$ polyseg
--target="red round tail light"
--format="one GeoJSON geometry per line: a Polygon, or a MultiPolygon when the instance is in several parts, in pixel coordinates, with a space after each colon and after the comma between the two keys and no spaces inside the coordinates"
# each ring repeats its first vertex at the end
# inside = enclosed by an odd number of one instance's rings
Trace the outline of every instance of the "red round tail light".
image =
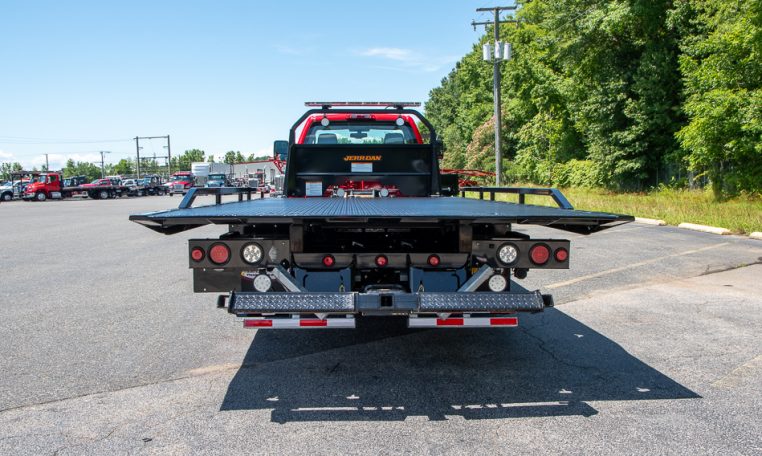
{"type": "Polygon", "coordinates": [[[210,248],[209,253],[209,257],[212,262],[216,264],[220,265],[224,264],[228,262],[230,258],[230,250],[226,245],[222,244],[215,244],[210,248]]]}
{"type": "Polygon", "coordinates": [[[378,267],[384,267],[388,264],[388,260],[386,256],[382,255],[380,255],[376,257],[375,262],[378,267]]]}
{"type": "Polygon", "coordinates": [[[560,248],[555,251],[554,256],[555,254],[555,259],[559,262],[563,262],[567,261],[569,254],[568,250],[564,248],[560,248]]]}
{"type": "Polygon", "coordinates": [[[199,247],[196,247],[191,250],[191,257],[193,261],[198,262],[199,262],[204,259],[205,253],[203,249],[199,247]]]}
{"type": "Polygon", "coordinates": [[[437,267],[440,263],[440,259],[437,255],[433,254],[429,256],[427,261],[429,265],[433,267],[437,267]]]}
{"type": "Polygon", "coordinates": [[[529,252],[531,261],[535,264],[539,265],[543,265],[549,261],[550,255],[550,250],[547,245],[541,244],[536,244],[531,248],[529,252]]]}
{"type": "Polygon", "coordinates": [[[331,267],[335,264],[335,260],[333,256],[331,255],[325,255],[322,260],[322,262],[324,266],[329,268],[331,267]]]}

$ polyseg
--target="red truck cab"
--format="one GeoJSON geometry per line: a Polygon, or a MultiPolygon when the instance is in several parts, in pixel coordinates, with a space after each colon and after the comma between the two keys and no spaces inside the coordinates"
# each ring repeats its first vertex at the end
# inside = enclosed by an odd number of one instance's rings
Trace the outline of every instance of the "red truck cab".
{"type": "Polygon", "coordinates": [[[60,173],[41,173],[34,181],[26,186],[22,199],[29,200],[45,201],[49,198],[55,199],[59,199],[63,197],[62,192],[62,177],[60,173]]]}
{"type": "Polygon", "coordinates": [[[169,195],[171,196],[176,193],[183,194],[187,193],[189,189],[195,186],[195,179],[193,174],[189,171],[180,171],[174,173],[171,178],[169,189],[169,195]]]}

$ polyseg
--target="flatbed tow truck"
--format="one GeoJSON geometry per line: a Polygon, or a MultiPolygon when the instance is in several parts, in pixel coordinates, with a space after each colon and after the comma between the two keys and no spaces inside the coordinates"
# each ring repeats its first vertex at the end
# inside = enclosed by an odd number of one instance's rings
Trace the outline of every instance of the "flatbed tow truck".
{"type": "Polygon", "coordinates": [[[535,239],[513,229],[521,225],[540,225],[576,233],[588,234],[634,220],[631,216],[575,210],[557,189],[474,187],[458,189],[456,176],[440,173],[438,161],[442,156],[442,145],[429,121],[408,103],[307,103],[311,108],[291,127],[283,198],[253,198],[251,188],[191,188],[178,209],[134,215],[129,219],[161,233],[172,234],[209,224],[227,225],[228,231],[217,239],[190,239],[188,255],[195,292],[218,293],[217,305],[242,318],[245,328],[354,328],[358,316],[403,316],[411,327],[517,327],[520,312],[540,312],[553,304],[552,296],[522,288],[517,281],[526,277],[529,270],[570,268],[570,241],[565,239],[535,239]],[[558,208],[525,204],[526,194],[552,197],[558,208]],[[215,204],[192,207],[199,195],[215,195],[215,204]],[[518,203],[494,201],[499,193],[518,194],[518,203]],[[423,123],[430,133],[430,141],[425,144],[416,123],[423,123]],[[237,195],[237,201],[223,202],[224,195],[237,195]],[[465,198],[466,192],[475,192],[480,198],[465,198]]]}

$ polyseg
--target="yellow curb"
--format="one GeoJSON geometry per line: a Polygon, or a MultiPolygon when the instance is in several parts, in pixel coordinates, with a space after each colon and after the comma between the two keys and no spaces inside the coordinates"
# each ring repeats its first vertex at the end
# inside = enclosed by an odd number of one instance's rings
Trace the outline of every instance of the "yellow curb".
{"type": "Polygon", "coordinates": [[[725,228],[708,226],[689,223],[682,223],[677,226],[680,228],[720,235],[730,235],[731,231],[725,228]]]}

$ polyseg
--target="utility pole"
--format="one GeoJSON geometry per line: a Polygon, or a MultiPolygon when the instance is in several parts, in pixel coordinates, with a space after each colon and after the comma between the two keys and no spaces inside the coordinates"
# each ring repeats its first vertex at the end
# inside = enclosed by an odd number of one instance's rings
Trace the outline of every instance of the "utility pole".
{"type": "Polygon", "coordinates": [[[140,153],[141,148],[139,145],[139,140],[144,139],[152,140],[153,139],[166,139],[167,143],[167,156],[156,157],[154,153],[154,160],[157,158],[165,158],[167,161],[168,174],[171,175],[171,161],[170,138],[169,134],[164,136],[155,136],[141,137],[137,136],[133,139],[136,141],[137,168],[137,175],[139,180],[140,176],[140,164],[141,160],[140,153]]]}
{"type": "Polygon", "coordinates": [[[109,151],[100,151],[101,159],[101,164],[102,178],[105,178],[105,169],[104,154],[112,153],[109,151]]]}
{"type": "Polygon", "coordinates": [[[46,163],[45,172],[50,171],[49,168],[48,154],[47,153],[43,155],[45,155],[46,163]]]}
{"type": "Polygon", "coordinates": [[[166,135],[167,143],[167,161],[168,177],[172,175],[171,170],[171,156],[170,139],[170,135],[166,135]]]}
{"type": "Polygon", "coordinates": [[[501,61],[510,59],[511,48],[509,43],[501,43],[499,36],[499,25],[502,23],[512,23],[516,20],[508,20],[500,21],[500,15],[501,11],[510,10],[516,10],[518,6],[505,6],[502,7],[477,8],[476,12],[491,12],[495,15],[493,21],[478,22],[472,21],[472,25],[475,30],[477,25],[494,25],[494,54],[491,50],[489,44],[485,44],[484,55],[484,60],[489,60],[492,54],[493,68],[493,87],[494,107],[495,129],[495,143],[496,185],[501,186],[502,165],[501,132],[500,65],[501,61]]]}
{"type": "Polygon", "coordinates": [[[140,151],[141,147],[139,145],[139,140],[140,138],[136,136],[134,139],[135,139],[136,143],[136,162],[137,178],[140,179],[140,151]]]}

